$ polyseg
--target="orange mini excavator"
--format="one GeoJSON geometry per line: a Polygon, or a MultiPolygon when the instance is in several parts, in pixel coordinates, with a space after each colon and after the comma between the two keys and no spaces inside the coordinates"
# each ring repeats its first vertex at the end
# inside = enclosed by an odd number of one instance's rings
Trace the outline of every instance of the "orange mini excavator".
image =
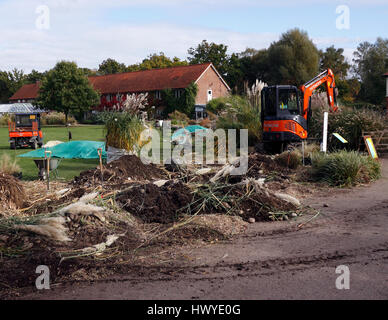
{"type": "Polygon", "coordinates": [[[27,114],[15,114],[15,122],[9,122],[9,141],[11,149],[15,149],[18,147],[27,147],[29,146],[35,149],[42,146],[43,142],[43,136],[40,125],[40,113],[29,113],[27,114]]]}
{"type": "Polygon", "coordinates": [[[308,138],[308,125],[312,114],[311,107],[311,96],[316,89],[324,83],[326,86],[328,101],[332,112],[337,111],[338,108],[336,99],[335,84],[335,79],[332,70],[328,69],[303,85],[299,89],[295,86],[283,85],[278,85],[265,87],[262,92],[262,107],[261,118],[263,130],[263,141],[266,149],[281,150],[289,143],[299,142],[308,138]]]}

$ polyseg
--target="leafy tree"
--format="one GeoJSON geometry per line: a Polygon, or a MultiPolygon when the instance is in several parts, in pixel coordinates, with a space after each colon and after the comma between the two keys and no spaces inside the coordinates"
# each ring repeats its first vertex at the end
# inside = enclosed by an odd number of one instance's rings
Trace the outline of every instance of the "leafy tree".
{"type": "Polygon", "coordinates": [[[81,68],[81,69],[85,75],[89,77],[90,76],[94,76],[98,75],[99,72],[97,70],[93,69],[85,68],[81,68]]]}
{"type": "Polygon", "coordinates": [[[349,103],[354,103],[358,96],[361,88],[361,84],[359,80],[355,78],[350,78],[352,79],[343,79],[345,80],[338,79],[336,82],[336,87],[338,88],[339,96],[340,97],[342,102],[349,103]]]}
{"type": "Polygon", "coordinates": [[[0,71],[0,101],[3,103],[8,103],[10,97],[25,84],[26,80],[26,77],[23,71],[16,69],[16,68],[9,72],[5,71],[0,71]]]}
{"type": "Polygon", "coordinates": [[[51,69],[42,80],[37,101],[38,105],[44,109],[57,111],[65,114],[67,123],[69,113],[77,116],[90,109],[90,107],[99,103],[99,95],[92,87],[82,70],[83,69],[78,68],[75,62],[60,61],[52,70],[51,69]]]}
{"type": "Polygon", "coordinates": [[[98,68],[99,73],[103,74],[103,75],[120,73],[123,72],[127,71],[126,65],[122,63],[120,63],[113,59],[110,58],[105,60],[99,65],[99,70],[98,68]]]}
{"type": "Polygon", "coordinates": [[[329,68],[332,69],[335,75],[338,79],[344,80],[347,76],[348,72],[350,68],[350,64],[346,60],[345,56],[343,54],[345,50],[341,48],[337,49],[333,46],[327,48],[325,52],[320,51],[320,66],[321,72],[329,68]]]}
{"type": "Polygon", "coordinates": [[[314,44],[309,38],[307,33],[298,29],[293,29],[283,34],[279,41],[272,43],[268,50],[268,62],[265,67],[268,68],[268,79],[264,79],[270,84],[287,84],[300,85],[314,77],[318,73],[319,61],[319,54],[318,50],[314,44]]]}
{"type": "Polygon", "coordinates": [[[354,70],[356,74],[361,81],[362,84],[359,96],[362,100],[375,104],[380,104],[383,102],[385,95],[385,81],[382,75],[388,71],[388,39],[378,38],[374,44],[367,42],[361,43],[354,54],[354,60],[355,65],[354,70]]]}
{"type": "Polygon", "coordinates": [[[141,64],[137,65],[129,66],[130,71],[136,71],[136,69],[141,70],[148,70],[160,68],[166,68],[176,66],[188,65],[187,61],[183,61],[176,57],[172,59],[168,57],[162,52],[158,54],[155,53],[150,55],[145,59],[143,60],[141,64]]]}
{"type": "Polygon", "coordinates": [[[238,55],[238,54],[233,53],[229,58],[227,63],[225,67],[226,74],[224,76],[225,80],[233,91],[237,93],[241,90],[241,85],[244,81],[244,75],[241,61],[238,55]]]}
{"type": "Polygon", "coordinates": [[[33,69],[30,74],[26,75],[26,83],[32,84],[42,80],[44,76],[47,73],[42,73],[37,71],[33,69]]]}
{"type": "Polygon", "coordinates": [[[242,71],[244,82],[245,80],[246,85],[251,85],[256,82],[256,79],[264,81],[269,83],[269,77],[268,54],[268,50],[264,49],[262,50],[248,49],[239,55],[240,57],[240,63],[242,71]],[[249,53],[246,52],[249,50],[249,53]]]}
{"type": "Polygon", "coordinates": [[[225,75],[227,71],[227,65],[229,61],[229,56],[228,58],[227,51],[228,47],[223,44],[208,43],[205,39],[195,48],[191,47],[188,51],[189,56],[188,59],[190,64],[199,64],[203,63],[212,62],[215,67],[220,73],[220,74],[225,75]]]}

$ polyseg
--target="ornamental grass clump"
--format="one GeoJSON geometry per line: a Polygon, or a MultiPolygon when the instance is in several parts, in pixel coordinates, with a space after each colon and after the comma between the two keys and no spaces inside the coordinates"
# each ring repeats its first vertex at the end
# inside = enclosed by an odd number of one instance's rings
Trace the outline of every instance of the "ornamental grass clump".
{"type": "Polygon", "coordinates": [[[106,137],[106,142],[107,146],[109,146],[120,149],[124,149],[128,151],[134,152],[139,150],[137,149],[141,147],[141,134],[145,128],[144,124],[138,116],[129,113],[123,112],[108,112],[104,117],[106,137]]]}
{"type": "Polygon", "coordinates": [[[381,169],[380,163],[372,159],[368,156],[361,155],[360,153],[353,151],[341,151],[328,154],[314,153],[312,157],[312,164],[313,176],[317,180],[325,182],[333,186],[351,186],[362,183],[367,183],[377,179],[380,177],[381,169]]]}

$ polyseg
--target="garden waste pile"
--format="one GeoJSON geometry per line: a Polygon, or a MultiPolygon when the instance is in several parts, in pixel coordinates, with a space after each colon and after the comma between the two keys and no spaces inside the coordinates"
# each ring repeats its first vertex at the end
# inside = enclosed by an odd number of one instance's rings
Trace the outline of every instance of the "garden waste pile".
{"type": "Polygon", "coordinates": [[[242,176],[230,176],[232,165],[190,166],[145,164],[136,156],[130,154],[103,166],[83,172],[70,183],[52,183],[50,191],[46,193],[44,182],[28,182],[22,187],[16,179],[10,176],[0,175],[1,203],[6,207],[0,217],[0,287],[11,290],[32,285],[36,277],[35,268],[39,265],[49,265],[53,282],[100,279],[114,273],[137,271],[165,260],[185,264],[184,248],[200,246],[206,243],[226,240],[245,231],[249,223],[260,221],[290,220],[305,212],[294,192],[287,193],[293,171],[277,162],[270,156],[254,154],[249,156],[248,171],[242,176]],[[14,272],[15,268],[22,271],[22,277],[14,272]],[[29,189],[26,196],[24,188],[29,189]]]}

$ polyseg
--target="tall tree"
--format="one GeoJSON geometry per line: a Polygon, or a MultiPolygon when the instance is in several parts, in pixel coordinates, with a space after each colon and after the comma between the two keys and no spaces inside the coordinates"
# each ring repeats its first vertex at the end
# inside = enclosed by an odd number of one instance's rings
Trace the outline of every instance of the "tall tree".
{"type": "Polygon", "coordinates": [[[183,61],[181,60],[177,57],[172,58],[172,59],[168,57],[162,52],[158,54],[155,53],[150,55],[139,64],[138,67],[139,70],[148,70],[160,68],[165,68],[169,67],[187,65],[187,61],[183,61]]]}
{"type": "Polygon", "coordinates": [[[57,111],[65,113],[67,123],[68,114],[79,115],[90,109],[91,106],[99,104],[99,95],[92,87],[82,69],[78,68],[75,62],[71,62],[61,61],[51,70],[47,74],[42,80],[37,101],[38,105],[44,109],[57,111]]]}
{"type": "Polygon", "coordinates": [[[320,67],[321,71],[325,70],[329,68],[332,69],[335,75],[338,79],[343,80],[347,77],[348,72],[350,68],[350,64],[346,60],[345,56],[343,54],[345,50],[341,48],[337,49],[333,46],[327,48],[325,52],[321,51],[320,54],[320,67]]]}
{"type": "Polygon", "coordinates": [[[300,85],[314,77],[319,72],[319,54],[318,50],[306,32],[297,29],[293,29],[281,35],[280,40],[271,44],[268,50],[268,64],[267,64],[269,75],[268,83],[272,84],[287,84],[300,85]]]}
{"type": "Polygon", "coordinates": [[[105,60],[99,65],[99,70],[98,68],[99,73],[106,75],[109,74],[114,74],[123,72],[127,71],[126,65],[124,63],[120,63],[113,59],[109,58],[105,60]]]}
{"type": "MultiPolygon", "coordinates": [[[[247,50],[240,54],[240,63],[242,71],[244,81],[249,85],[255,84],[256,79],[261,80],[265,82],[269,82],[269,78],[268,53],[268,49],[257,50],[253,49],[249,49],[249,54],[247,50]]],[[[239,85],[243,85],[242,83],[239,85]]]]}
{"type": "Polygon", "coordinates": [[[383,102],[385,95],[385,81],[382,75],[388,71],[388,39],[378,38],[374,44],[367,42],[361,43],[354,54],[354,61],[355,65],[354,70],[361,82],[361,89],[359,94],[359,98],[367,102],[374,104],[380,104],[383,102]]]}
{"type": "Polygon", "coordinates": [[[19,70],[15,68],[11,71],[0,71],[0,102],[3,103],[8,103],[9,98],[26,83],[26,76],[23,71],[24,70],[19,70]]]}
{"type": "Polygon", "coordinates": [[[227,71],[227,65],[229,61],[229,56],[228,58],[227,51],[228,47],[223,44],[208,43],[207,40],[203,40],[196,48],[191,47],[188,51],[189,56],[188,59],[190,64],[199,64],[203,63],[212,62],[216,69],[223,75],[225,75],[227,71]]]}
{"type": "Polygon", "coordinates": [[[29,84],[35,83],[42,80],[45,74],[37,71],[33,69],[27,76],[26,74],[26,83],[31,83],[29,84]]]}

